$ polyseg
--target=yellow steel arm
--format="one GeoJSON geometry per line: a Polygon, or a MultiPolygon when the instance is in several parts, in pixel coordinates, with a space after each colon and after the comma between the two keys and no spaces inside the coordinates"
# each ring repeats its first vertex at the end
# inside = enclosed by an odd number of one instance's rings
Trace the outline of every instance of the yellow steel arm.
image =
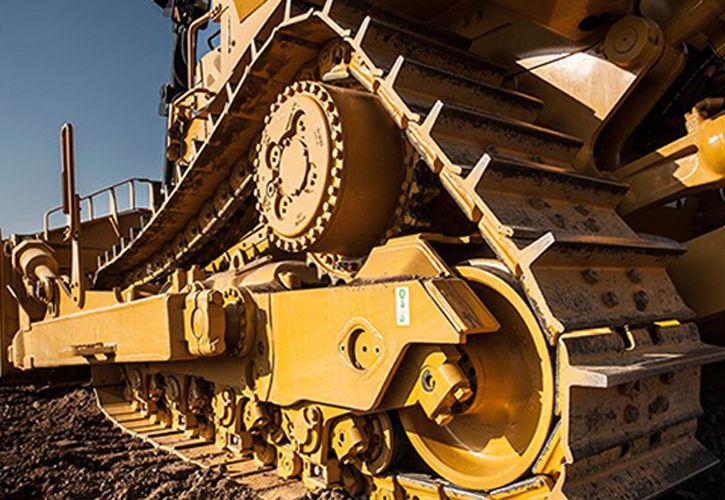
{"type": "Polygon", "coordinates": [[[725,185],[725,115],[721,114],[712,118],[705,117],[703,113],[706,102],[694,109],[687,117],[688,135],[614,172],[617,177],[629,184],[630,190],[619,207],[619,211],[625,215],[693,193],[703,189],[725,185]]]}

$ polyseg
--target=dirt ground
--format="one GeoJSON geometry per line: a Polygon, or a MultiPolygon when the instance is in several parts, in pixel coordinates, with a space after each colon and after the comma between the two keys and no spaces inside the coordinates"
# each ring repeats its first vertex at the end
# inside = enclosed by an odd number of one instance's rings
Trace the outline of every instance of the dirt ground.
{"type": "MultiPolygon", "coordinates": [[[[0,499],[157,499],[237,499],[252,500],[255,496],[243,486],[224,478],[220,473],[197,468],[124,433],[108,422],[98,409],[90,387],[56,388],[25,387],[0,387],[0,499]]],[[[725,455],[725,406],[720,390],[713,388],[704,390],[703,401],[708,413],[701,423],[699,433],[701,440],[722,459],[725,455]]],[[[720,465],[666,496],[666,500],[707,500],[722,498],[722,483],[725,478],[725,468],[720,465]]],[[[342,495],[310,495],[310,500],[341,500],[342,495]]]]}
{"type": "Polygon", "coordinates": [[[218,473],[199,469],[124,433],[108,422],[96,406],[91,388],[55,389],[37,389],[32,387],[0,388],[0,499],[133,499],[207,499],[214,498],[223,499],[254,498],[244,487],[224,478],[218,473]]]}

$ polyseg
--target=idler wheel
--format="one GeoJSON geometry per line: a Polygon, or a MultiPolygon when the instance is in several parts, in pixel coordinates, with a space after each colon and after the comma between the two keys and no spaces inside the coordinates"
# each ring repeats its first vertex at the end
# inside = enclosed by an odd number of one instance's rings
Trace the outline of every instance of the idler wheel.
{"type": "Polygon", "coordinates": [[[401,421],[411,444],[428,466],[446,479],[463,488],[489,491],[512,483],[528,472],[543,448],[549,434],[554,406],[554,388],[552,364],[545,339],[533,314],[522,297],[503,279],[479,267],[463,266],[456,269],[496,317],[501,326],[499,332],[472,336],[460,348],[464,355],[461,365],[469,377],[474,395],[456,410],[453,420],[443,427],[428,419],[418,406],[400,411],[401,421]]]}
{"type": "Polygon", "coordinates": [[[298,82],[285,89],[272,106],[258,144],[255,165],[256,192],[261,220],[267,225],[271,241],[278,247],[289,252],[314,251],[350,256],[363,255],[378,242],[392,222],[404,178],[403,145],[401,135],[376,98],[365,93],[312,82],[298,82]]]}

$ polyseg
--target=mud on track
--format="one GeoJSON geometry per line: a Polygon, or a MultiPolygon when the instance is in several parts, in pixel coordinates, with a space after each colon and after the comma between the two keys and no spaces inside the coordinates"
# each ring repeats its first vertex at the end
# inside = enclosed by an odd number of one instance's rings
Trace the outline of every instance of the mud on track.
{"type": "MultiPolygon", "coordinates": [[[[96,406],[93,391],[89,387],[59,388],[24,387],[0,387],[0,499],[180,499],[184,500],[219,499],[254,499],[255,495],[242,485],[227,479],[218,471],[203,470],[124,433],[108,422],[96,406]]],[[[715,383],[705,383],[703,402],[707,412],[700,425],[699,438],[722,459],[725,455],[725,388],[715,383]]],[[[722,464],[666,496],[664,500],[709,500],[722,498],[725,469],[722,464]]],[[[342,500],[343,496],[335,491],[322,494],[309,494],[310,500],[342,500]]],[[[706,378],[709,382],[723,377],[725,366],[706,369],[706,378]]]]}

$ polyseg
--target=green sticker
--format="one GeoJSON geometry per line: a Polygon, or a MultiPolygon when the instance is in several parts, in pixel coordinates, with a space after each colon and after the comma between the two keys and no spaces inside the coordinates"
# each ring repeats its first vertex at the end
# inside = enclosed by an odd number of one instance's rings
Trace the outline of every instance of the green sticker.
{"type": "Polygon", "coordinates": [[[398,326],[410,326],[410,310],[409,291],[408,287],[396,287],[396,322],[398,326]]]}

